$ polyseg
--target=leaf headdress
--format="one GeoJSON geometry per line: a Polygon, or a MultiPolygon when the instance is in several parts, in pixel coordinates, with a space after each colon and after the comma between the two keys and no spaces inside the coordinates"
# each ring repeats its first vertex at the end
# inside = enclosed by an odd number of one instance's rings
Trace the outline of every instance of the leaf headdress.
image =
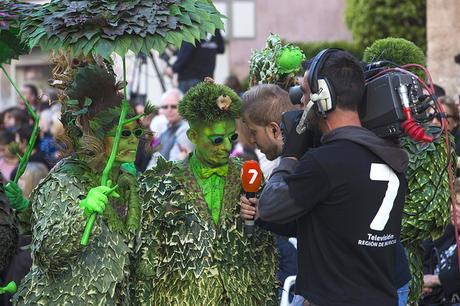
{"type": "Polygon", "coordinates": [[[193,43],[197,40],[205,38],[207,33],[214,33],[217,28],[223,29],[222,16],[208,0],[157,0],[153,1],[137,0],[124,1],[104,0],[91,1],[87,0],[53,0],[43,5],[34,10],[30,17],[23,21],[21,28],[21,37],[28,43],[29,47],[40,45],[44,50],[55,49],[70,49],[76,52],[82,51],[85,55],[94,52],[108,59],[113,51],[123,57],[129,49],[136,54],[140,52],[149,54],[151,49],[162,52],[168,43],[180,48],[182,41],[193,43]]]}
{"type": "Polygon", "coordinates": [[[52,57],[52,61],[55,65],[53,72],[53,79],[49,81],[52,85],[61,90],[59,97],[62,105],[62,116],[61,120],[66,128],[68,135],[72,138],[74,142],[85,133],[92,134],[101,140],[105,133],[114,126],[120,115],[120,109],[122,102],[122,96],[120,92],[123,86],[121,82],[117,82],[110,65],[102,61],[96,57],[79,55],[78,57],[72,57],[69,52],[65,53],[60,52],[52,57]]]}
{"type": "Polygon", "coordinates": [[[230,120],[238,118],[240,113],[241,101],[238,95],[231,89],[225,85],[217,84],[210,78],[206,78],[205,81],[198,84],[190,89],[185,95],[179,105],[179,112],[181,116],[192,124],[211,124],[219,121],[230,120]]]}

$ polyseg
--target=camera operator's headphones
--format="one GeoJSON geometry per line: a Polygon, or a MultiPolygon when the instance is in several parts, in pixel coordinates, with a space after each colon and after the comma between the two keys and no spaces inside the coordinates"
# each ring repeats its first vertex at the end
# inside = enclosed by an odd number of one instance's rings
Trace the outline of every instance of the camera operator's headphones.
{"type": "Polygon", "coordinates": [[[312,61],[308,74],[307,79],[310,89],[310,99],[314,104],[316,112],[321,115],[325,118],[327,117],[326,113],[334,109],[336,105],[336,97],[334,89],[330,81],[326,77],[322,77],[318,78],[318,74],[320,73],[323,66],[327,59],[331,53],[339,51],[344,51],[341,49],[333,48],[329,48],[323,50],[318,53],[312,61]]]}

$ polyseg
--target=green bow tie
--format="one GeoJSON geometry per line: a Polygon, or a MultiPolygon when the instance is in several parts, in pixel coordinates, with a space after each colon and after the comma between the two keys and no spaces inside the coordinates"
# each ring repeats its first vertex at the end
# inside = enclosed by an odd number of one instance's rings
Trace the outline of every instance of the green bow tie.
{"type": "Polygon", "coordinates": [[[216,175],[223,177],[226,177],[228,173],[228,165],[226,165],[216,168],[201,168],[200,171],[202,173],[199,173],[200,177],[206,179],[210,177],[215,174],[216,175]]]}

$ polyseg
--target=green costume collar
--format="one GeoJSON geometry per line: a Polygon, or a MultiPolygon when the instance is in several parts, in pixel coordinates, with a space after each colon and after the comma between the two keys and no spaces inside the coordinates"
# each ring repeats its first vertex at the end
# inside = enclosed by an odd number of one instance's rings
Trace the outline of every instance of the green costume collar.
{"type": "Polygon", "coordinates": [[[213,221],[217,225],[219,221],[222,208],[222,204],[224,196],[224,190],[226,181],[226,177],[228,173],[228,164],[215,168],[210,168],[199,161],[195,154],[191,154],[189,161],[190,169],[194,176],[203,194],[211,214],[213,221]]]}
{"type": "Polygon", "coordinates": [[[199,160],[196,156],[196,154],[192,154],[190,158],[190,165],[191,169],[195,176],[197,176],[202,179],[207,179],[211,177],[213,175],[217,175],[221,177],[226,177],[228,173],[228,164],[216,168],[212,168],[203,164],[199,160]]]}

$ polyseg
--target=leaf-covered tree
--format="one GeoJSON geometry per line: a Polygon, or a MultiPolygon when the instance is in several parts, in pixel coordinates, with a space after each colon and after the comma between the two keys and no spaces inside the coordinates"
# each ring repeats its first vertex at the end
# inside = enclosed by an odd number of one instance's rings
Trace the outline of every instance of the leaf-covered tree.
{"type": "Polygon", "coordinates": [[[355,42],[363,48],[372,44],[375,40],[387,37],[399,37],[407,39],[413,42],[425,51],[426,49],[426,0],[347,0],[345,15],[345,20],[348,27],[351,31],[355,42]]]}

